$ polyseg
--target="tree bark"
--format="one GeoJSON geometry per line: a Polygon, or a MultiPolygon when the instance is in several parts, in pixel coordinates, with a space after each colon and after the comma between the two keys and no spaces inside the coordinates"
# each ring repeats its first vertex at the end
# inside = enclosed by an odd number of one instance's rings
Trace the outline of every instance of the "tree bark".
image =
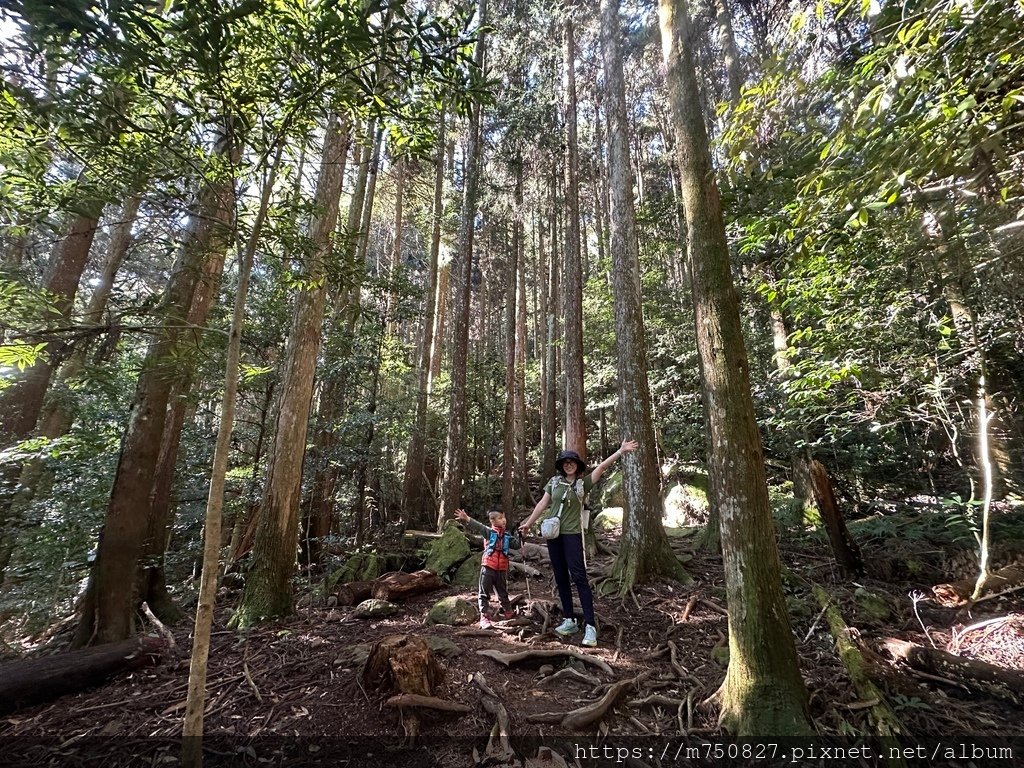
{"type": "MultiPolygon", "coordinates": [[[[161,328],[147,352],[124,439],[105,520],[87,589],[80,603],[76,645],[113,642],[131,636],[135,601],[135,575],[146,534],[148,504],[165,424],[165,414],[174,379],[173,363],[185,332],[184,327],[204,264],[226,249],[231,241],[234,206],[233,180],[228,173],[204,184],[199,196],[198,209],[187,232],[159,312],[161,328]]],[[[222,131],[216,151],[232,168],[240,157],[241,146],[230,125],[222,131]]]]}
{"type": "Polygon", "coordinates": [[[694,305],[703,399],[709,426],[710,497],[721,513],[723,555],[729,608],[729,666],[720,693],[722,725],[740,737],[808,735],[806,694],[801,677],[781,583],[781,569],[767,491],[762,449],[753,409],[737,296],[732,281],[723,218],[699,97],[697,79],[690,47],[690,18],[686,0],[659,0],[658,11],[688,230],[688,258],[694,305]]]}
{"type": "Polygon", "coordinates": [[[672,552],[662,524],[663,509],[647,372],[647,359],[641,296],[639,256],[633,197],[634,184],[629,158],[629,129],[626,107],[618,0],[601,0],[601,45],[604,69],[604,101],[608,119],[608,163],[610,187],[610,250],[612,261],[618,389],[618,421],[623,437],[639,441],[639,447],[624,458],[623,481],[625,504],[621,542],[612,573],[623,593],[634,585],[662,576],[685,579],[683,568],[672,552]]]}
{"type": "Polygon", "coordinates": [[[206,677],[219,565],[223,501],[231,447],[230,442],[234,421],[241,351],[241,338],[245,317],[245,306],[252,267],[263,224],[266,218],[283,148],[282,141],[264,182],[260,203],[239,269],[238,284],[229,336],[225,372],[225,389],[222,401],[221,416],[215,448],[205,516],[203,561],[193,639],[183,731],[183,747],[182,764],[188,768],[201,768],[206,677]]]}
{"type": "Polygon", "coordinates": [[[523,191],[523,176],[522,159],[520,155],[513,160],[514,169],[516,210],[510,247],[506,249],[507,259],[504,336],[506,341],[505,360],[505,397],[502,470],[502,508],[510,517],[514,510],[516,490],[516,426],[517,416],[516,405],[518,376],[517,371],[518,350],[517,346],[518,336],[517,332],[518,312],[517,300],[520,268],[519,256],[521,248],[522,231],[520,213],[523,191]]]}
{"type": "Polygon", "coordinates": [[[311,253],[306,265],[306,279],[296,298],[278,399],[276,428],[268,459],[268,470],[260,509],[252,564],[238,609],[231,620],[235,627],[245,627],[264,619],[289,615],[293,607],[292,581],[298,537],[299,502],[305,446],[326,295],[325,265],[331,250],[343,181],[350,131],[336,116],[332,116],[326,132],[315,198],[315,211],[310,227],[311,253]]]}
{"type": "MultiPolygon", "coordinates": [[[[466,375],[468,353],[475,216],[482,149],[481,122],[481,105],[472,106],[466,155],[465,182],[453,295],[451,341],[451,391],[447,434],[441,492],[441,506],[438,513],[437,530],[441,530],[445,521],[452,518],[455,510],[460,507],[466,454],[465,447],[467,435],[466,375]]],[[[478,67],[483,68],[486,40],[487,0],[478,0],[478,22],[480,31],[475,50],[475,60],[478,67]]]]}
{"type": "Polygon", "coordinates": [[[118,643],[53,655],[11,662],[0,667],[0,716],[21,708],[47,701],[100,684],[116,674],[126,671],[143,669],[159,662],[162,654],[167,650],[165,641],[159,638],[145,636],[125,640],[118,643]]]}
{"type": "Polygon", "coordinates": [[[564,231],[564,282],[562,290],[563,306],[563,364],[565,379],[564,448],[577,451],[586,462],[587,454],[587,437],[585,415],[583,329],[583,271],[580,247],[580,212],[578,172],[579,158],[577,127],[577,102],[575,68],[576,48],[573,22],[571,12],[565,22],[563,87],[565,104],[565,205],[566,213],[564,231]]]}
{"type": "Polygon", "coordinates": [[[435,342],[434,331],[440,246],[443,212],[444,168],[446,114],[443,108],[439,120],[434,173],[434,188],[430,255],[422,323],[422,329],[417,370],[418,379],[415,423],[411,432],[403,484],[403,516],[405,527],[422,528],[430,527],[432,520],[430,515],[433,497],[424,480],[425,450],[428,428],[429,382],[432,348],[435,342]]]}
{"type": "MultiPolygon", "coordinates": [[[[67,347],[61,342],[51,342],[47,347],[45,356],[41,355],[34,364],[18,375],[10,385],[0,392],[0,447],[6,447],[29,436],[36,427],[53,372],[66,355],[67,347]]],[[[87,261],[99,222],[99,218],[103,205],[101,201],[89,201],[84,205],[88,212],[75,216],[67,234],[53,253],[43,287],[52,296],[54,314],[64,322],[70,322],[79,283],[87,261]]]]}

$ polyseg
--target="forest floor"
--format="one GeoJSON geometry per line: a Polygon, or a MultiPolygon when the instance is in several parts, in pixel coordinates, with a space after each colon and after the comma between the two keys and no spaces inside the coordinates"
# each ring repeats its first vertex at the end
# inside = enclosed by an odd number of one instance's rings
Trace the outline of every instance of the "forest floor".
{"type": "MultiPolygon", "coordinates": [[[[560,765],[559,753],[573,765],[686,765],[725,764],[678,759],[680,745],[703,747],[713,756],[713,740],[721,739],[715,707],[701,705],[723,682],[727,654],[724,579],[720,557],[695,552],[687,566],[694,583],[640,586],[624,598],[597,595],[600,647],[581,648],[581,632],[565,641],[549,630],[559,618],[546,564],[541,578],[512,578],[509,593],[520,597],[518,618],[493,629],[424,625],[427,610],[443,595],[459,595],[474,601],[474,589],[454,586],[407,600],[398,616],[374,621],[355,619],[350,608],[305,606],[290,619],[240,633],[226,629],[227,611],[219,613],[212,640],[205,725],[208,765],[390,765],[413,766],[560,765]],[[373,642],[402,633],[432,639],[443,674],[437,697],[470,706],[468,713],[420,712],[418,739],[410,750],[399,711],[383,706],[389,693],[368,688],[360,679],[362,661],[373,642]],[[625,689],[619,703],[582,732],[530,720],[544,713],[567,713],[597,701],[615,681],[641,680],[625,689]],[[582,651],[608,665],[612,673],[568,658],[506,666],[478,652],[489,650],[511,653],[541,649],[582,651]],[[495,721],[473,676],[483,678],[508,713],[508,732],[515,755],[487,742],[495,721]],[[557,669],[569,663],[593,681],[569,678],[546,684],[542,662],[557,669]],[[578,752],[592,747],[620,749],[632,744],[628,761],[622,752],[578,752]],[[556,750],[547,760],[534,760],[541,742],[556,750]]],[[[809,592],[811,582],[825,587],[867,648],[886,636],[944,648],[956,639],[960,654],[989,660],[1024,672],[1024,600],[1011,596],[994,599],[966,612],[911,598],[941,580],[948,558],[926,540],[888,538],[862,544],[872,575],[853,583],[839,578],[824,541],[804,538],[783,543],[782,557],[791,575],[786,590],[813,726],[821,739],[854,739],[874,734],[870,702],[857,697],[818,604],[809,592]],[[956,630],[992,617],[1010,618],[956,638],[956,630]]],[[[101,687],[0,717],[0,765],[174,765],[186,697],[190,624],[174,629],[178,647],[161,665],[117,679],[101,687]]],[[[954,681],[924,676],[875,657],[883,667],[883,687],[906,740],[1003,738],[1019,733],[1023,707],[972,691],[954,681]]],[[[612,558],[605,554],[592,563],[593,570],[606,569],[612,558]]],[[[873,760],[836,763],[874,765],[873,760]]]]}

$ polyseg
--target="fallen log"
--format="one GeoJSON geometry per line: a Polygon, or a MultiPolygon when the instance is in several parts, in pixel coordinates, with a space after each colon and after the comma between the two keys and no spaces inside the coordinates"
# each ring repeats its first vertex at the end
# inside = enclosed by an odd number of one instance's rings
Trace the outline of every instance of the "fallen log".
{"type": "Polygon", "coordinates": [[[344,606],[353,606],[371,598],[374,585],[374,581],[359,581],[357,582],[351,582],[339,585],[336,589],[334,595],[337,605],[344,606]]]}
{"type": "Polygon", "coordinates": [[[491,649],[477,651],[478,655],[485,656],[510,667],[519,664],[538,662],[551,659],[574,658],[596,667],[609,674],[613,672],[610,666],[601,659],[572,649],[560,650],[548,650],[540,649],[508,654],[491,649]]]}
{"type": "Polygon", "coordinates": [[[1011,565],[991,573],[982,586],[981,596],[976,600],[971,600],[977,582],[976,578],[963,579],[955,582],[941,584],[931,587],[937,601],[945,607],[956,607],[968,604],[981,602],[995,597],[1024,589],[1024,567],[1017,565],[1011,565]]]}
{"type": "Polygon", "coordinates": [[[893,638],[886,638],[881,644],[895,658],[903,661],[916,670],[960,682],[1001,699],[1010,701],[1019,705],[1024,703],[1024,672],[995,665],[975,659],[965,658],[940,650],[917,645],[913,643],[893,638]]]}
{"type": "Polygon", "coordinates": [[[438,589],[443,586],[441,580],[437,574],[428,570],[421,570],[413,573],[408,573],[399,571],[387,573],[379,577],[373,582],[372,597],[393,602],[400,602],[410,597],[438,589]]]}
{"type": "Polygon", "coordinates": [[[886,741],[904,732],[900,721],[888,704],[883,693],[869,676],[870,664],[859,646],[855,632],[845,622],[837,606],[825,590],[817,585],[813,585],[813,592],[824,612],[829,629],[835,640],[837,654],[846,668],[851,681],[858,696],[862,701],[873,702],[870,706],[871,718],[879,736],[886,741]]]}
{"type": "Polygon", "coordinates": [[[157,664],[167,649],[166,641],[159,637],[143,636],[114,643],[43,657],[11,662],[0,667],[0,715],[12,712],[22,707],[47,701],[100,684],[118,673],[140,669],[157,664]]]}

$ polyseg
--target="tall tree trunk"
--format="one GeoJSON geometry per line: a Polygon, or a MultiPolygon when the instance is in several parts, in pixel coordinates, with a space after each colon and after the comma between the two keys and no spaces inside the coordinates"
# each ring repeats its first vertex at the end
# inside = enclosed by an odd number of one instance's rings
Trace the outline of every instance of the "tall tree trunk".
{"type": "Polygon", "coordinates": [[[627,456],[623,476],[625,508],[620,548],[612,571],[624,593],[635,584],[660,576],[686,579],[685,573],[672,551],[662,524],[663,509],[655,437],[652,421],[640,286],[639,257],[633,201],[633,180],[629,160],[629,125],[627,119],[618,0],[601,0],[601,45],[604,69],[604,98],[608,119],[608,161],[610,188],[610,249],[613,262],[613,283],[618,379],[618,421],[623,437],[639,441],[639,448],[627,456]]]}
{"type": "Polygon", "coordinates": [[[559,237],[557,222],[557,212],[559,208],[557,193],[557,174],[552,173],[550,181],[550,226],[546,281],[548,293],[548,300],[545,311],[546,327],[546,343],[544,349],[547,373],[542,406],[544,425],[541,458],[541,479],[543,483],[555,470],[555,461],[559,439],[558,419],[559,363],[559,345],[561,328],[558,319],[561,312],[560,301],[560,285],[562,274],[558,249],[559,237]]]}
{"type": "Polygon", "coordinates": [[[407,156],[399,156],[394,163],[394,171],[396,187],[394,230],[394,241],[389,276],[392,286],[388,294],[385,316],[389,336],[394,335],[396,327],[395,312],[397,304],[397,291],[395,284],[401,268],[404,220],[404,198],[407,170],[407,156]]]}
{"type": "MultiPolygon", "coordinates": [[[[18,375],[11,384],[0,392],[0,448],[27,438],[35,429],[53,373],[67,353],[67,346],[61,342],[52,342],[47,345],[46,354],[39,357],[34,364],[18,375]]],[[[75,216],[66,235],[52,255],[43,287],[52,298],[55,317],[59,318],[59,323],[69,324],[72,316],[77,289],[89,255],[103,206],[101,201],[89,201],[86,205],[87,212],[75,216]]]]}
{"type": "Polygon", "coordinates": [[[194,629],[183,730],[182,764],[187,768],[201,768],[206,676],[218,574],[224,492],[231,448],[230,443],[236,406],[242,335],[249,280],[257,247],[279,167],[284,142],[278,148],[263,186],[259,208],[239,268],[239,275],[229,336],[225,372],[225,385],[205,515],[203,563],[194,629]]]}
{"type": "MultiPolygon", "coordinates": [[[[184,327],[204,264],[225,251],[231,242],[234,207],[233,179],[226,173],[204,184],[200,192],[196,214],[191,221],[159,311],[160,329],[148,349],[138,383],[135,398],[123,441],[110,499],[88,585],[79,606],[79,622],[74,643],[78,646],[122,640],[132,635],[135,600],[135,575],[146,534],[148,504],[165,424],[165,414],[175,377],[174,362],[185,332],[184,327]]],[[[240,142],[229,125],[219,136],[216,151],[233,168],[241,154],[240,142]]]]}
{"type": "MultiPolygon", "coordinates": [[[[47,395],[36,424],[36,434],[53,440],[62,436],[70,429],[74,415],[67,389],[70,382],[78,378],[85,364],[90,346],[85,340],[79,340],[66,363],[61,366],[56,380],[47,395]]],[[[120,221],[114,225],[109,252],[100,282],[91,297],[83,319],[85,323],[99,324],[105,309],[114,277],[124,260],[131,242],[130,230],[136,215],[140,199],[138,195],[132,195],[123,204],[120,221]]],[[[16,521],[34,497],[37,488],[45,483],[46,469],[43,460],[33,459],[21,467],[17,486],[13,498],[0,500],[7,508],[0,513],[0,585],[4,579],[4,572],[14,551],[15,541],[14,531],[10,530],[12,521],[16,521]]]]}
{"type": "Polygon", "coordinates": [[[733,29],[732,16],[728,0],[715,0],[716,18],[728,84],[730,101],[733,106],[740,102],[743,80],[743,76],[733,29]]]}
{"type": "Polygon", "coordinates": [[[326,131],[315,197],[315,211],[310,227],[311,253],[306,265],[305,278],[296,298],[278,397],[276,429],[268,459],[268,470],[259,515],[252,562],[238,609],[232,618],[233,626],[245,627],[264,619],[289,615],[293,609],[292,577],[294,573],[298,538],[299,504],[306,439],[327,289],[325,266],[332,247],[350,135],[349,127],[336,116],[332,116],[326,131]]]}
{"type": "MultiPolygon", "coordinates": [[[[522,235],[520,207],[517,204],[510,247],[506,247],[507,263],[504,336],[506,341],[505,360],[505,399],[502,474],[502,508],[506,515],[512,516],[515,504],[516,458],[516,413],[517,362],[518,358],[517,335],[518,309],[517,305],[519,262],[522,235]]],[[[523,179],[522,160],[521,156],[514,158],[515,200],[521,204],[523,179]]]]}
{"type": "MultiPolygon", "coordinates": [[[[468,354],[475,217],[482,148],[481,121],[481,105],[477,104],[471,108],[464,176],[464,189],[453,295],[451,339],[451,390],[448,425],[437,526],[439,530],[461,505],[467,434],[466,374],[468,354]]],[[[474,58],[478,67],[483,68],[486,40],[487,0],[478,0],[478,35],[474,58]]]]}
{"type": "Polygon", "coordinates": [[[740,737],[807,735],[806,692],[802,682],[781,583],[781,569],[768,497],[762,450],[750,393],[748,364],[744,347],[737,296],[732,282],[725,230],[704,121],[699,105],[698,85],[690,48],[689,15],[685,0],[659,0],[659,18],[688,230],[687,239],[704,406],[708,415],[710,496],[721,512],[723,558],[728,596],[730,657],[726,678],[720,691],[722,725],[740,737]]]}
{"type": "Polygon", "coordinates": [[[577,107],[575,65],[576,49],[573,22],[571,15],[565,21],[564,65],[565,132],[566,136],[565,163],[565,203],[566,215],[564,231],[564,283],[562,291],[563,303],[563,366],[565,373],[564,447],[578,452],[583,459],[587,459],[587,436],[585,414],[582,299],[583,293],[583,262],[580,250],[580,211],[578,174],[579,156],[577,129],[577,107]]]}
{"type": "Polygon", "coordinates": [[[426,528],[433,522],[428,507],[433,497],[424,478],[425,468],[425,448],[428,428],[429,378],[432,348],[435,342],[434,329],[440,246],[443,211],[445,133],[447,117],[443,109],[439,121],[434,174],[434,189],[430,253],[417,370],[418,379],[415,423],[411,432],[403,483],[403,517],[406,527],[426,528]]]}
{"type": "MultiPolygon", "coordinates": [[[[518,291],[516,331],[516,371],[514,397],[515,419],[514,431],[515,437],[515,503],[528,503],[530,499],[527,471],[527,429],[526,406],[526,351],[528,340],[527,315],[526,254],[524,226],[522,216],[523,207],[522,186],[519,183],[516,204],[519,251],[517,258],[519,266],[517,277],[518,291]]],[[[506,510],[506,515],[510,514],[513,510],[506,510]]]]}
{"type": "MultiPolygon", "coordinates": [[[[173,517],[171,497],[181,437],[191,407],[189,399],[198,363],[198,355],[193,352],[182,355],[177,374],[177,380],[172,389],[166,414],[156,471],[151,481],[148,516],[147,532],[139,568],[137,589],[138,599],[147,603],[162,622],[169,624],[177,623],[183,614],[168,594],[164,569],[164,559],[173,517]]],[[[212,252],[203,267],[202,277],[197,285],[186,323],[191,330],[204,328],[219,287],[227,249],[212,252]]],[[[202,348],[203,341],[201,332],[192,331],[191,344],[198,350],[202,348]]]]}

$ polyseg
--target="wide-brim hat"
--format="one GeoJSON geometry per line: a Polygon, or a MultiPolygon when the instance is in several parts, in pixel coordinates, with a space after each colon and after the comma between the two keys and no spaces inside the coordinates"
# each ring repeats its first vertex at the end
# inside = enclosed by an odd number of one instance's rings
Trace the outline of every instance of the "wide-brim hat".
{"type": "Polygon", "coordinates": [[[566,460],[574,460],[578,466],[576,475],[581,475],[586,474],[587,469],[586,462],[581,458],[577,452],[570,450],[564,450],[558,454],[555,461],[555,465],[558,472],[564,476],[566,474],[563,469],[563,465],[566,460]]]}

